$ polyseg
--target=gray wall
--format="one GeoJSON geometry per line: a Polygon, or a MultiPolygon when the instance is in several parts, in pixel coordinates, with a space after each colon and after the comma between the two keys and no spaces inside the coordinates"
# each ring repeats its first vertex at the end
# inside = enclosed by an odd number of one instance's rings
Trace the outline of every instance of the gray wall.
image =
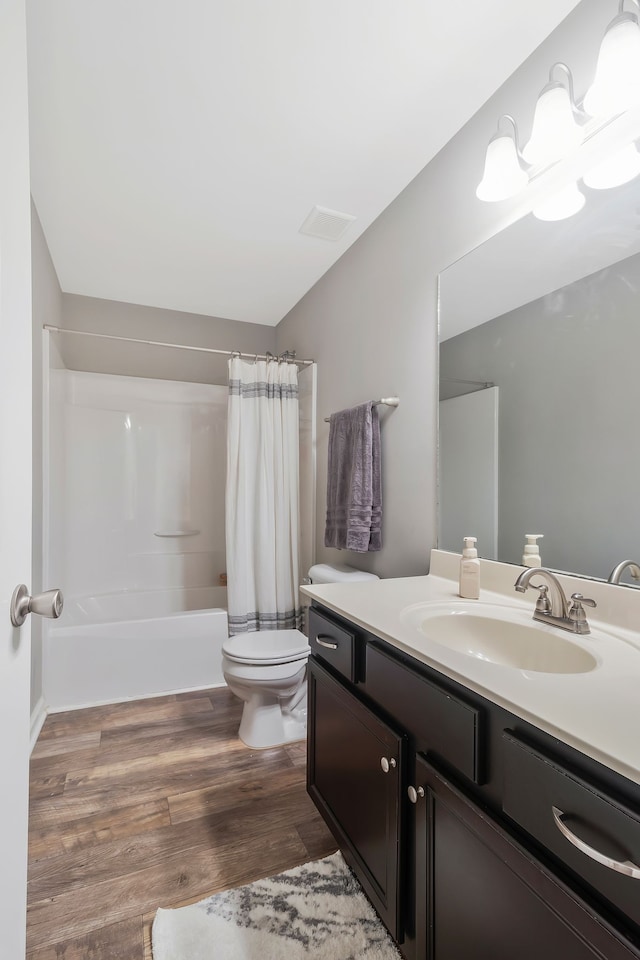
{"type": "MultiPolygon", "coordinates": [[[[46,323],[60,325],[62,321],[62,294],[36,209],[32,202],[31,209],[32,274],[32,314],[33,334],[32,338],[33,412],[33,440],[32,577],[30,587],[33,593],[57,586],[59,584],[42,584],[43,559],[43,458],[42,454],[43,430],[42,389],[43,385],[42,336],[42,326],[46,323]]],[[[42,619],[34,616],[31,620],[32,654],[31,661],[31,711],[35,707],[42,693],[42,619]]]]}
{"type": "MultiPolygon", "coordinates": [[[[273,327],[94,298],[64,293],[63,298],[63,324],[65,328],[132,338],[256,353],[275,352],[276,333],[273,327]]],[[[227,357],[184,351],[66,335],[58,337],[63,359],[68,368],[94,372],[199,382],[227,383],[227,357]]]]}
{"type": "MultiPolygon", "coordinates": [[[[637,361],[640,352],[640,254],[443,342],[440,347],[441,377],[495,382],[500,388],[499,437],[499,560],[520,564],[526,532],[545,534],[539,544],[543,565],[605,579],[619,560],[640,556],[638,532],[626,507],[636,502],[640,462],[636,438],[640,395],[637,361]]],[[[444,543],[444,549],[457,549],[457,545],[444,543]]]]}
{"type": "Polygon", "coordinates": [[[517,116],[523,143],[529,132],[538,93],[547,81],[549,68],[556,59],[568,62],[574,73],[577,93],[583,93],[592,77],[601,37],[615,11],[605,10],[599,0],[585,0],[404,191],[281,322],[277,329],[279,351],[286,345],[318,361],[318,494],[317,527],[318,560],[347,562],[386,576],[422,574],[428,570],[429,551],[436,544],[437,304],[437,275],[443,268],[519,217],[526,208],[522,203],[483,204],[475,198],[475,189],[481,177],[486,146],[502,112],[517,116]],[[383,550],[378,554],[360,554],[323,548],[328,427],[322,418],[335,410],[394,393],[400,397],[400,408],[382,414],[383,456],[383,550]]]}

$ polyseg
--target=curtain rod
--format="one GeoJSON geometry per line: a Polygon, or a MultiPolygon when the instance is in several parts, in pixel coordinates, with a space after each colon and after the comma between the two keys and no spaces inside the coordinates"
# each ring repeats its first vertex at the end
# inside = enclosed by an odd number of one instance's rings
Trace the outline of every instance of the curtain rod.
{"type": "MultiPolygon", "coordinates": [[[[381,405],[387,405],[393,407],[399,406],[400,401],[398,397],[391,397],[387,398],[382,398],[371,402],[373,406],[381,405]]],[[[330,422],[331,417],[325,417],[323,422],[330,422]]]]}
{"type": "MultiPolygon", "coordinates": [[[[52,332],[63,334],[69,334],[144,345],[149,345],[184,350],[188,350],[213,354],[244,357],[256,360],[275,360],[280,359],[269,353],[264,355],[243,352],[236,350],[225,350],[180,344],[124,337],[58,327],[50,324],[44,324],[43,329],[52,332]]],[[[288,350],[282,356],[285,362],[289,362],[304,366],[313,364],[315,361],[311,359],[297,360],[290,355],[288,350]]]]}

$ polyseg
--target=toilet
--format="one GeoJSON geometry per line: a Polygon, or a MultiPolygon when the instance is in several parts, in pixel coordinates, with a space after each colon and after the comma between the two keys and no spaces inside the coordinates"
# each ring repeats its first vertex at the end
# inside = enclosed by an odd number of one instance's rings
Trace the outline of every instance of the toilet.
{"type": "MultiPolygon", "coordinates": [[[[304,739],[306,735],[306,668],[310,649],[306,636],[297,629],[258,631],[235,635],[226,640],[222,648],[222,663],[224,679],[234,694],[245,702],[238,734],[245,744],[254,749],[262,749],[304,739]]],[[[346,565],[317,564],[310,568],[309,583],[351,582],[379,578],[346,565]]]]}

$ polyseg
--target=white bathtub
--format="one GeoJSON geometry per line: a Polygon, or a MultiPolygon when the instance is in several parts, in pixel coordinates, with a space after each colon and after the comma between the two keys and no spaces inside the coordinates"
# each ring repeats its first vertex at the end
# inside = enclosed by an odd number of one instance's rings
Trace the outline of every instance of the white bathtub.
{"type": "Polygon", "coordinates": [[[83,624],[97,624],[162,617],[187,611],[206,610],[222,608],[227,609],[227,594],[226,587],[211,587],[168,588],[164,589],[122,591],[110,593],[72,597],[65,596],[63,613],[58,626],[68,627],[83,624]]]}
{"type": "Polygon", "coordinates": [[[176,591],[153,591],[77,599],[66,603],[61,620],[50,624],[44,644],[43,669],[44,698],[50,712],[222,685],[221,647],[228,634],[227,611],[219,601],[226,602],[226,588],[195,588],[188,598],[183,596],[191,591],[179,591],[183,602],[217,601],[221,605],[206,609],[195,609],[172,612],[172,608],[179,600],[176,591]],[[89,622],[89,618],[99,616],[104,622],[89,622]],[[127,612],[129,619],[117,619],[127,612]],[[139,615],[145,609],[150,616],[139,615]]]}

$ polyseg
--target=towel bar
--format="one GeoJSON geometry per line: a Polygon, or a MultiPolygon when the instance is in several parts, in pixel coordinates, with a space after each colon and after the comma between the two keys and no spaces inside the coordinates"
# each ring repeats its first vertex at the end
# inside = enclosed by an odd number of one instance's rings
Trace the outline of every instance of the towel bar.
{"type": "MultiPolygon", "coordinates": [[[[383,398],[373,401],[372,402],[374,406],[380,405],[380,404],[389,406],[393,407],[397,407],[400,401],[398,397],[389,397],[387,398],[383,398]]],[[[330,422],[330,417],[325,417],[323,422],[330,422]]]]}

